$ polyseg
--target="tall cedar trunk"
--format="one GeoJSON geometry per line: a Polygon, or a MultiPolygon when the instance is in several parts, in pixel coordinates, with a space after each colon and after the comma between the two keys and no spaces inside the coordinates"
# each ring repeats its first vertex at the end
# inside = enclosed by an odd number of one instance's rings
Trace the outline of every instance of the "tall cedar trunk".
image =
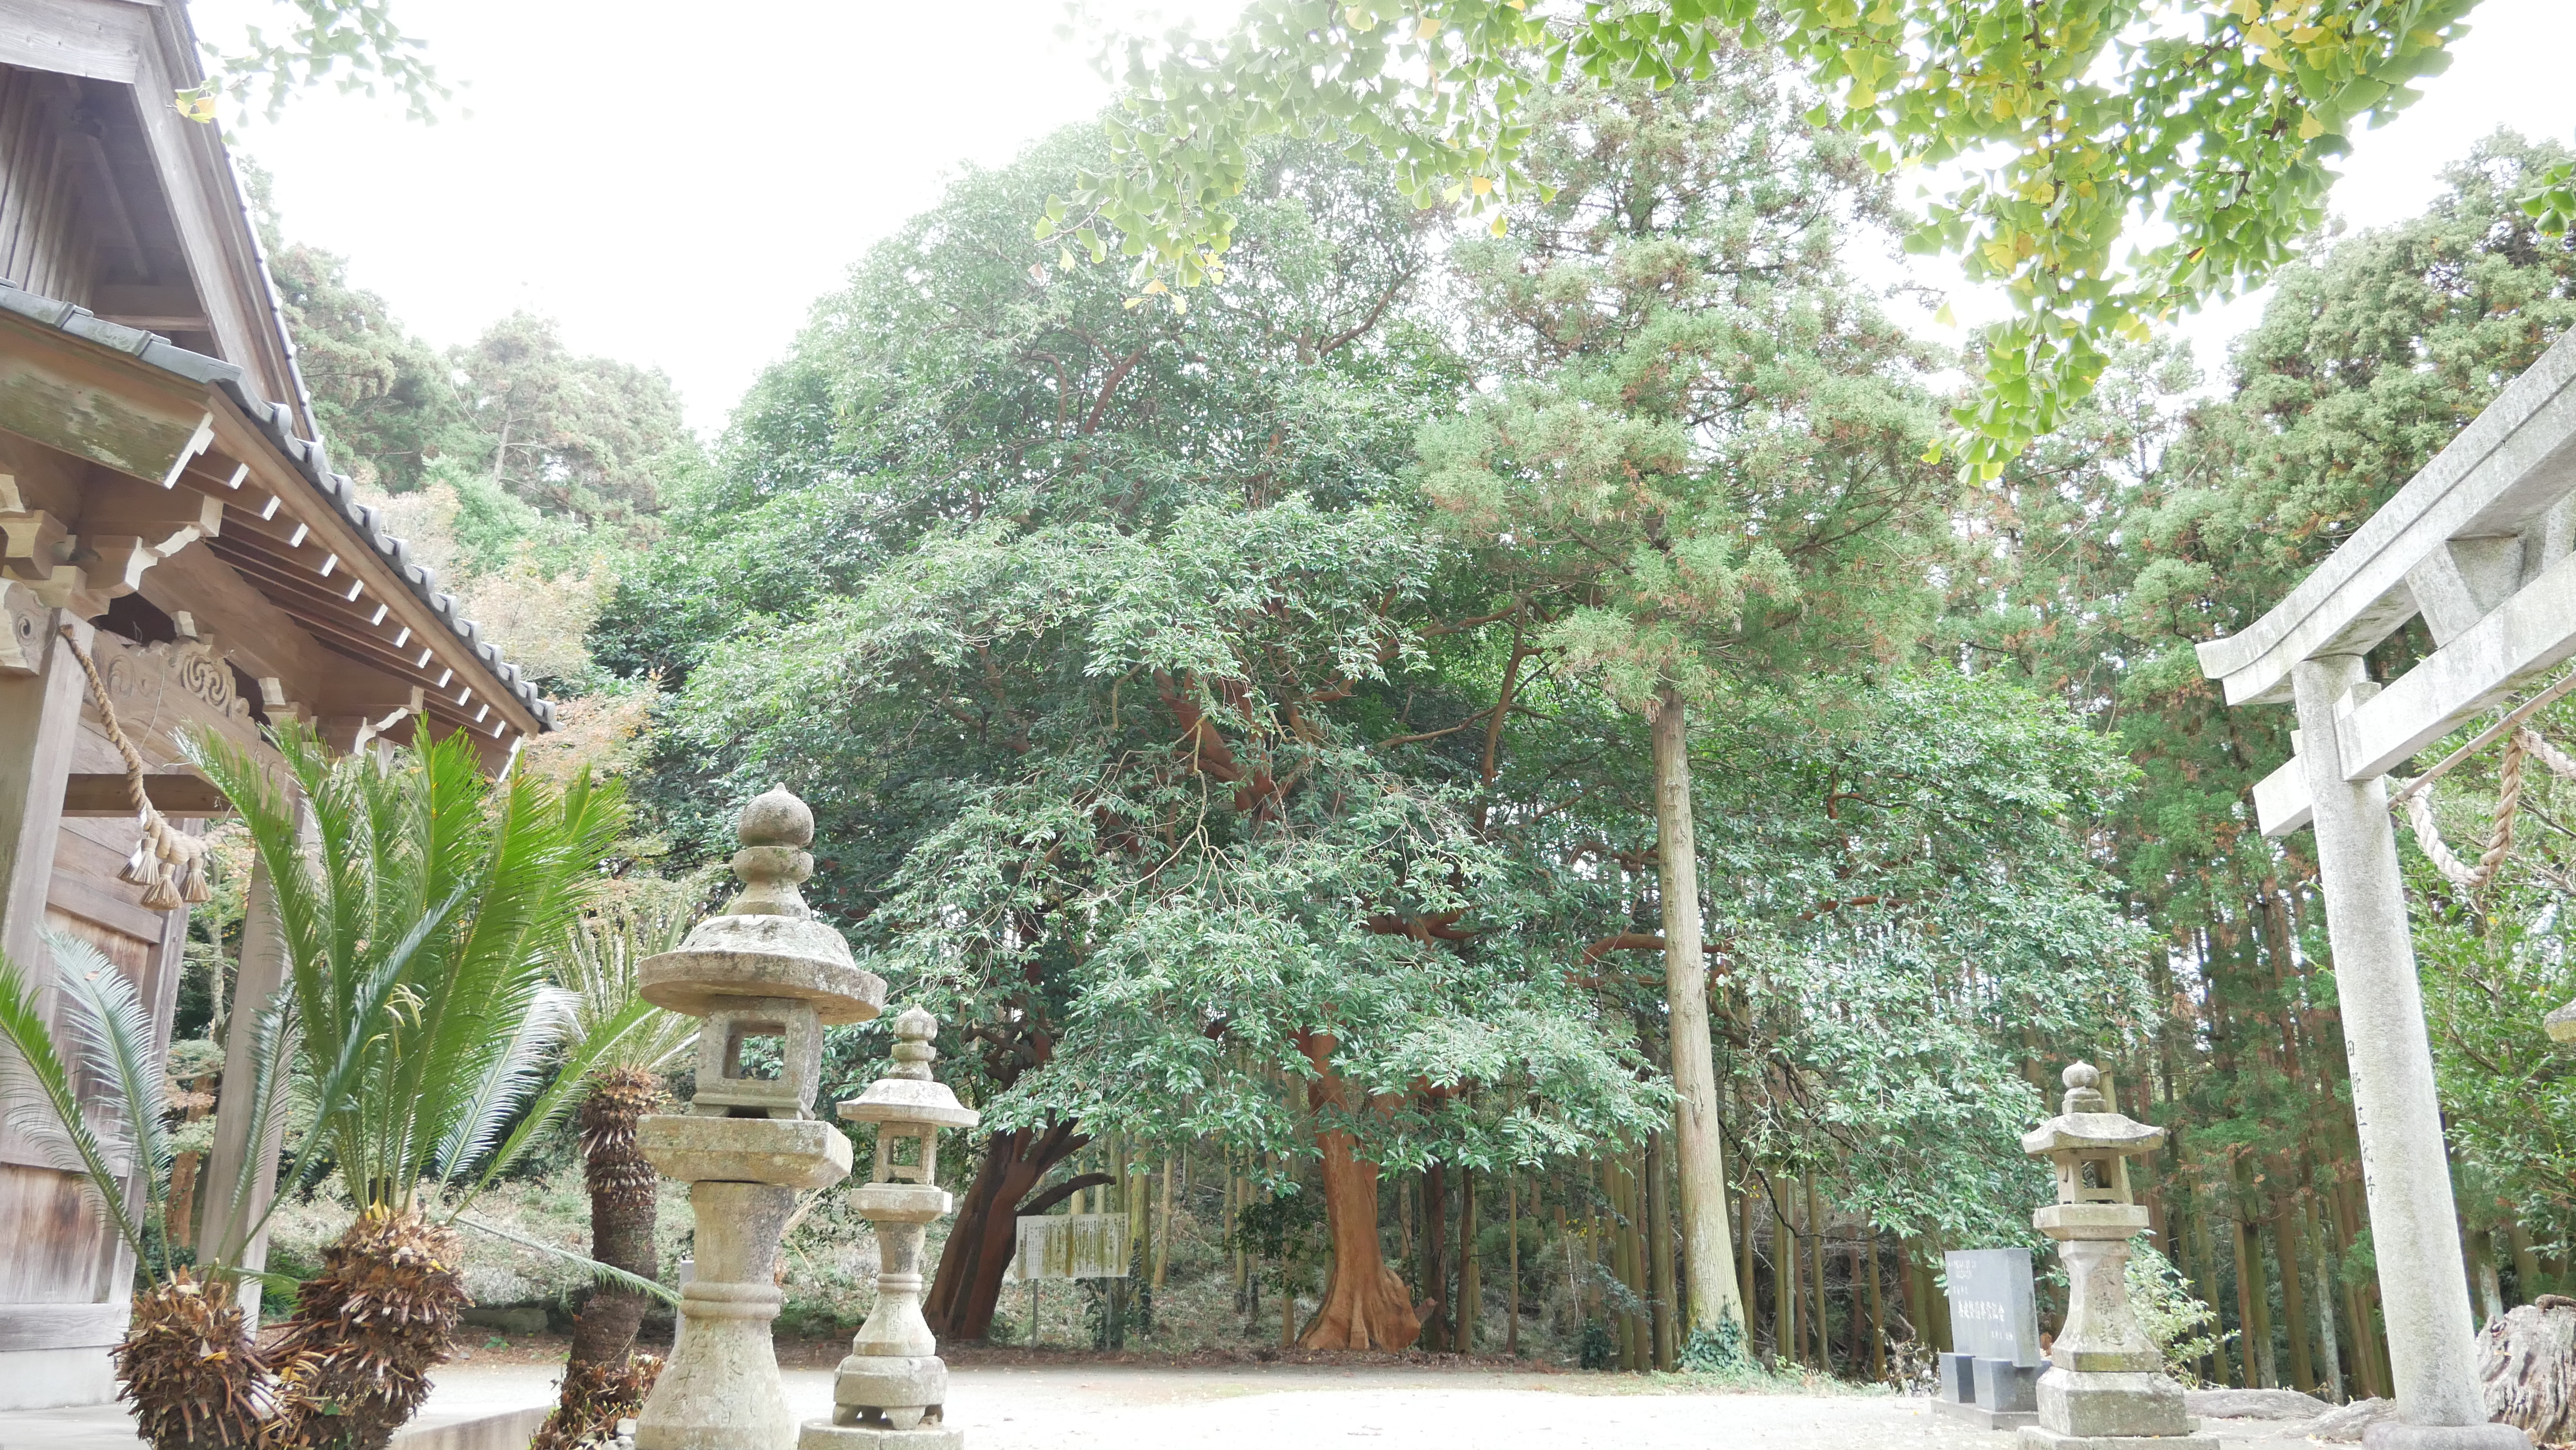
{"type": "Polygon", "coordinates": [[[1004,1276],[1016,1250],[1017,1222],[1025,1199],[1054,1167],[1088,1143],[1071,1122],[1058,1122],[1041,1133],[1031,1129],[988,1135],[979,1169],[960,1206],[923,1307],[933,1333],[945,1340],[981,1340],[989,1335],[1004,1276]]]}
{"type": "Polygon", "coordinates": [[[1478,1224],[1477,1217],[1476,1176],[1472,1168],[1463,1166],[1460,1173],[1459,1262],[1456,1326],[1456,1349],[1462,1353],[1473,1353],[1478,1346],[1482,1304],[1480,1261],[1477,1249],[1478,1224]]]}
{"type": "Polygon", "coordinates": [[[1778,1179],[1772,1179],[1774,1311],[1774,1357],[1783,1362],[1798,1362],[1804,1358],[1798,1332],[1798,1277],[1793,1235],[1785,1201],[1780,1194],[1778,1179]]]}
{"type": "Polygon", "coordinates": [[[1846,1254],[1847,1280],[1847,1310],[1843,1351],[1844,1365],[1855,1374],[1868,1356],[1864,1340],[1870,1328],[1871,1318],[1864,1299],[1863,1240],[1856,1238],[1849,1242],[1846,1254]]]}
{"type": "Polygon", "coordinates": [[[2328,1246],[2329,1236],[2320,1205],[2314,1223],[2309,1225],[2318,1290],[2318,1313],[2326,1396],[2330,1403],[2344,1403],[2347,1398],[2345,1377],[2340,1353],[2342,1336],[2339,1329],[2334,1274],[2328,1246]]]}
{"type": "Polygon", "coordinates": [[[1812,1288],[1812,1337],[1817,1367],[1830,1375],[1834,1370],[1830,1342],[1826,1279],[1828,1252],[1824,1232],[1824,1223],[1814,1179],[1810,1176],[1806,1185],[1806,1226],[1810,1240],[1813,1271],[1812,1288]]]}
{"type": "Polygon", "coordinates": [[[1646,1163],[1646,1199],[1645,1228],[1648,1238],[1648,1263],[1651,1275],[1650,1304],[1653,1363],[1656,1369],[1668,1372],[1678,1367],[1676,1267],[1672,1247],[1672,1225],[1668,1203],[1666,1135],[1659,1130],[1648,1137],[1646,1163]]]}
{"type": "Polygon", "coordinates": [[[2289,1372],[2293,1389],[2313,1394],[2316,1388],[2309,1343],[2310,1332],[2303,1288],[2302,1256],[2295,1203],[2285,1197],[2274,1198],[2272,1222],[2275,1256],[2280,1268],[2285,1326],[2289,1348],[2289,1372]]]}
{"type": "Polygon", "coordinates": [[[2517,1305],[2534,1302],[2543,1290],[2538,1256],[2528,1231],[2518,1220],[2509,1220],[2509,1241],[2517,1278],[2513,1302],[2517,1305]]]}
{"type": "Polygon", "coordinates": [[[1503,1181],[1506,1211],[1508,1291],[1507,1308],[1506,1354],[1517,1358],[1520,1315],[1520,1260],[1518,1252],[1518,1213],[1519,1203],[1516,1179],[1507,1173],[1503,1181]]]}
{"type": "Polygon", "coordinates": [[[1867,1286],[1870,1330],[1870,1346],[1873,1381],[1884,1382],[1887,1378],[1886,1348],[1888,1339],[1881,1279],[1881,1244],[1874,1229],[1867,1241],[1867,1286]]]}
{"type": "MultiPolygon", "coordinates": [[[[2195,1190],[2191,1232],[2198,1297],[2215,1309],[2222,1301],[2219,1293],[2211,1229],[2211,1209],[2195,1190]]],[[[2214,1383],[2224,1384],[2227,1377],[2225,1348],[2222,1342],[2203,1358],[2203,1377],[2214,1383]]]]}
{"type": "MultiPolygon", "coordinates": [[[[1380,1168],[1356,1157],[1354,1137],[1339,1130],[1317,1133],[1331,1259],[1315,1313],[1297,1342],[1310,1349],[1401,1350],[1413,1347],[1423,1328],[1400,1277],[1385,1261],[1378,1221],[1380,1168]]],[[[1317,1074],[1308,1084],[1309,1112],[1347,1112],[1349,1088],[1330,1066],[1336,1041],[1327,1034],[1313,1034],[1300,1044],[1317,1074]]],[[[1438,1234],[1426,1232],[1425,1245],[1437,1242],[1438,1234]]]]}
{"type": "Polygon", "coordinates": [[[1445,1351],[1453,1348],[1449,1338],[1447,1236],[1447,1181],[1445,1165],[1435,1160],[1426,1166],[1420,1178],[1421,1208],[1421,1242],[1419,1295],[1423,1311],[1418,1319],[1420,1343],[1426,1350],[1445,1351]]]}
{"type": "Polygon", "coordinates": [[[1658,849],[1659,891],[1663,906],[1670,1070],[1677,1097],[1674,1124],[1689,1329],[1713,1331],[1724,1321],[1745,1322],[1727,1221],[1720,1098],[1714,1070],[1698,892],[1685,707],[1677,691],[1668,686],[1659,692],[1651,723],[1658,849]]]}
{"type": "MultiPolygon", "coordinates": [[[[1614,1268],[1630,1303],[1642,1302],[1647,1292],[1640,1264],[1642,1239],[1637,1227],[1639,1209],[1635,1169],[1623,1156],[1608,1169],[1608,1180],[1614,1216],[1614,1268]]],[[[1639,1371],[1647,1366],[1643,1323],[1635,1312],[1623,1305],[1619,1317],[1620,1368],[1624,1371],[1639,1371]]]]}
{"type": "Polygon", "coordinates": [[[1159,1211],[1155,1232],[1151,1284],[1158,1293],[1166,1287],[1169,1258],[1169,1243],[1173,1212],[1175,1158],[1166,1154],[1161,1173],[1159,1211]]]}
{"type": "MultiPolygon", "coordinates": [[[[583,1102],[579,1121],[591,1215],[591,1258],[648,1280],[658,1277],[660,1267],[655,1242],[658,1174],[638,1147],[638,1125],[661,1096],[659,1076],[639,1067],[618,1067],[599,1072],[583,1102]]],[[[638,1291],[601,1284],[594,1287],[575,1321],[569,1365],[621,1365],[630,1353],[647,1306],[646,1296],[638,1291]]]]}

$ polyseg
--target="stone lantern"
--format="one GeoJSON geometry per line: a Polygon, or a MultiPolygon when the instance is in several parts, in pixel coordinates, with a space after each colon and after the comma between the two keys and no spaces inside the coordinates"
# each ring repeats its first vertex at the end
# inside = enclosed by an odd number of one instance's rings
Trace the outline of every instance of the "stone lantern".
{"type": "Polygon", "coordinates": [[[2094,1067],[2080,1062],[2065,1068],[2062,1112],[2023,1136],[2023,1151],[2050,1159],[2056,1170],[2057,1201],[2037,1209],[2033,1224],[2057,1243],[2068,1278],[2068,1313],[2036,1388],[2038,1422],[2018,1431],[2024,1450],[2141,1450],[2140,1442],[2217,1447],[2218,1437],[2195,1433],[2198,1424],[2186,1413],[2182,1388],[2163,1372],[2161,1353],[2133,1312],[2126,1277],[2131,1238],[2149,1227],[2148,1213],[2130,1195],[2126,1159],[2161,1147],[2164,1131],[2111,1110],[2094,1067]]]}
{"type": "Polygon", "coordinates": [[[840,933],[812,916],[797,887],[812,873],[810,810],[781,786],[754,799],[741,813],[733,871],[744,888],[725,911],[699,922],[679,948],[639,963],[640,995],[656,1005],[702,1019],[695,1092],[686,1112],[644,1117],[639,1129],[640,1149],[662,1174],[689,1182],[695,1219],[695,1276],[682,1292],[675,1351],[636,1418],[635,1450],[790,1450],[798,1435],[780,1380],[770,1331],[783,1299],[774,1274],[782,1236],[799,1190],[822,1189],[848,1176],[850,1142],[836,1126],[813,1117],[823,1027],[877,1017],[887,991],[883,980],[858,968],[840,933]],[[753,1070],[763,1059],[776,1062],[775,1075],[753,1070]]]}
{"type": "Polygon", "coordinates": [[[869,1182],[852,1189],[852,1207],[873,1224],[881,1252],[877,1299],[836,1374],[834,1419],[805,1423],[800,1450],[958,1450],[964,1433],[942,1425],[948,1373],[922,1311],[922,1251],[927,1225],[951,1211],[951,1195],[936,1186],[937,1136],[940,1129],[972,1127],[981,1117],[931,1076],[937,1021],[917,1006],[897,1016],[894,1069],[853,1100],[838,1105],[842,1118],[877,1124],[875,1166],[869,1182]]]}

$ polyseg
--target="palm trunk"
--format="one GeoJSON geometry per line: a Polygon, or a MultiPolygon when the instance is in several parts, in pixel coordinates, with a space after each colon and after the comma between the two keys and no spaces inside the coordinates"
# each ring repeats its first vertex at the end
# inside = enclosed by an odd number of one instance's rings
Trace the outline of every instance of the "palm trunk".
{"type": "MultiPolygon", "coordinates": [[[[580,1128],[585,1157],[585,1180],[591,1203],[591,1256],[597,1261],[647,1279],[658,1277],[660,1267],[655,1242],[658,1175],[637,1146],[640,1119],[651,1110],[661,1092],[660,1078],[648,1071],[632,1067],[610,1069],[599,1074],[581,1107],[580,1128]]],[[[644,1293],[602,1284],[594,1289],[575,1321],[570,1365],[621,1365],[631,1351],[648,1302],[644,1293]]]]}
{"type": "Polygon", "coordinates": [[[454,1230],[431,1224],[414,1212],[371,1208],[323,1252],[324,1272],[302,1285],[296,1313],[266,1352],[278,1375],[281,1421],[274,1439],[282,1445],[335,1444],[350,1450],[382,1450],[429,1394],[428,1370],[449,1358],[467,1298],[461,1275],[462,1247],[454,1230]]]}
{"type": "Polygon", "coordinates": [[[1746,1320],[1734,1274],[1726,1202],[1719,1096],[1713,1061],[1699,903],[1685,707],[1677,691],[1668,686],[1659,692],[1651,721],[1658,848],[1659,888],[1663,909],[1671,1076],[1678,1096],[1674,1123],[1689,1330],[1715,1333],[1728,1320],[1741,1326],[1746,1320]]]}

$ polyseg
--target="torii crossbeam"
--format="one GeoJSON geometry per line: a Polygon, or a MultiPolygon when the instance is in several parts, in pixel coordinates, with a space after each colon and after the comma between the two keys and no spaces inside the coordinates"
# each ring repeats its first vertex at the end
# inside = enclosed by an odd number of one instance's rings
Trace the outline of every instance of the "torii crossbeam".
{"type": "Polygon", "coordinates": [[[2529,1445],[2521,1430],[2489,1423],[2479,1385],[2471,1310],[2385,774],[2576,653],[2576,334],[2569,335],[2512,384],[2448,447],[2252,628],[2198,646],[2199,663],[2233,703],[2295,703],[2294,757],[2254,788],[2259,825],[2268,837],[2314,826],[2400,1421],[2372,1428],[2366,1444],[2465,1450],[2529,1445]],[[2412,618],[2422,617],[2438,648],[2385,687],[2365,677],[2363,655],[2412,618]]]}

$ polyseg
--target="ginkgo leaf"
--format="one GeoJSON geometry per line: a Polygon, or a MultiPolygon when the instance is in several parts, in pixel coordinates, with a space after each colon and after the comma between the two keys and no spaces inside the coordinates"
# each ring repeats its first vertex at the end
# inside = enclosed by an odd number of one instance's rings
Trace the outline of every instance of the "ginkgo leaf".
{"type": "Polygon", "coordinates": [[[2297,133],[2302,140],[2314,140],[2325,132],[2325,125],[2312,111],[2304,115],[2297,133]]]}
{"type": "Polygon", "coordinates": [[[216,118],[216,95],[211,89],[201,88],[176,92],[174,107],[183,118],[200,123],[211,123],[216,118]]]}
{"type": "Polygon", "coordinates": [[[1493,182],[1491,178],[1479,175],[1469,178],[1468,187],[1472,193],[1480,196],[1488,194],[1493,190],[1493,182]]]}
{"type": "Polygon", "coordinates": [[[1934,320],[1937,324],[1943,327],[1957,327],[1957,320],[1952,305],[1945,301],[1935,313],[1934,320]]]}

